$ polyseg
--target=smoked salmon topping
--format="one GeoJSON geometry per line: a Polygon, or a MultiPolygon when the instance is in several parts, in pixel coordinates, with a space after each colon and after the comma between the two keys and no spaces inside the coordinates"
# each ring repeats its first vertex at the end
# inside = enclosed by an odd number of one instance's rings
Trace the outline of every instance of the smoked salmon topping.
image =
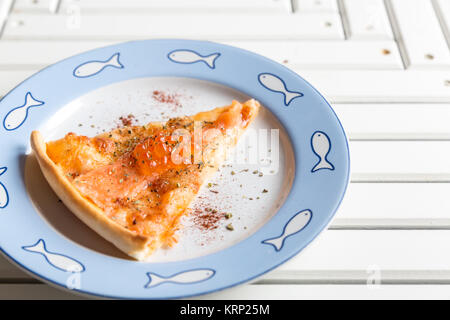
{"type": "Polygon", "coordinates": [[[93,138],[69,133],[64,138],[47,143],[47,154],[84,197],[103,210],[107,216],[125,228],[142,235],[154,238],[153,246],[157,243],[170,245],[176,242],[174,235],[179,226],[180,219],[210,173],[214,173],[222,160],[221,147],[225,145],[227,136],[232,129],[234,142],[257,114],[259,106],[253,99],[244,104],[233,101],[232,105],[197,114],[191,117],[174,118],[165,123],[153,123],[143,126],[131,126],[116,129],[93,138]]]}

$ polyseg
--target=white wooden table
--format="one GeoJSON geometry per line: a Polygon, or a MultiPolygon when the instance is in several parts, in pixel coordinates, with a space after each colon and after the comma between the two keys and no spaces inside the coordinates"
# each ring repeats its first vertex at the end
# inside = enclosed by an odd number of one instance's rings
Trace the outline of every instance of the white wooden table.
{"type": "MultiPolygon", "coordinates": [[[[287,65],[312,83],[328,98],[343,123],[350,138],[352,174],[347,196],[330,228],[299,256],[253,283],[210,295],[205,298],[268,299],[352,298],[450,298],[450,0],[153,0],[0,0],[0,95],[5,94],[23,79],[51,63],[89,49],[124,40],[167,37],[207,39],[235,45],[260,53],[287,65]]],[[[50,287],[35,280],[0,257],[0,298],[77,298],[71,294],[50,287]]]]}

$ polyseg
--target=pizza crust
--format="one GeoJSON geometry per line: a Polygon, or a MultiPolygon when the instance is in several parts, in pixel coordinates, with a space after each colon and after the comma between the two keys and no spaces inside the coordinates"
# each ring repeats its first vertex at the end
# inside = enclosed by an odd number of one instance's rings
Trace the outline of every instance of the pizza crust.
{"type": "Polygon", "coordinates": [[[130,256],[138,260],[143,260],[153,251],[147,245],[149,238],[145,236],[137,234],[126,229],[117,223],[105,216],[101,209],[91,202],[82,196],[52,160],[48,156],[46,152],[46,145],[40,132],[34,130],[31,135],[31,144],[42,171],[50,186],[62,201],[75,215],[92,229],[130,256]]]}

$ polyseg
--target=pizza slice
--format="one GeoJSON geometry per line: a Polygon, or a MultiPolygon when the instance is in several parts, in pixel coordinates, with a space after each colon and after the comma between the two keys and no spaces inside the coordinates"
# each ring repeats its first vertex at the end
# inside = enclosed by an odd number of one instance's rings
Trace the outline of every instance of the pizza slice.
{"type": "Polygon", "coordinates": [[[31,144],[43,173],[52,188],[69,209],[81,220],[107,240],[124,252],[138,260],[144,260],[157,249],[163,246],[172,246],[176,241],[175,233],[180,227],[180,219],[202,186],[217,170],[227,154],[259,112],[260,104],[253,99],[242,104],[233,100],[231,105],[184,117],[171,119],[166,122],[153,122],[143,126],[129,126],[104,133],[92,138],[69,133],[62,139],[45,143],[39,131],[32,131],[31,144]]]}

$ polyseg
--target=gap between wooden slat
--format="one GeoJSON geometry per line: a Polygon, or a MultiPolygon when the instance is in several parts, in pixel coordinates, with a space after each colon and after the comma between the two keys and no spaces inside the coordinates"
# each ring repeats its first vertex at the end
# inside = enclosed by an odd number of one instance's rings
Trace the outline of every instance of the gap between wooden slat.
{"type": "Polygon", "coordinates": [[[344,2],[343,4],[343,0],[336,0],[337,2],[338,7],[340,16],[341,18],[342,26],[344,34],[345,40],[348,40],[350,37],[350,33],[351,33],[349,24],[347,12],[346,13],[344,2]]]}

